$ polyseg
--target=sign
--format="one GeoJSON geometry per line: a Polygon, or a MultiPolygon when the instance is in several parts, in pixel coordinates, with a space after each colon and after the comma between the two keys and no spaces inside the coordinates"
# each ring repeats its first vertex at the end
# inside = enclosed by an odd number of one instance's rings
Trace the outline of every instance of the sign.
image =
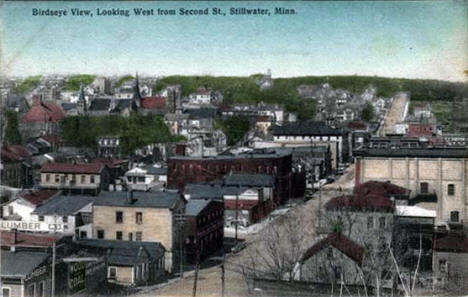
{"type": "Polygon", "coordinates": [[[52,232],[64,232],[62,224],[52,223],[53,224],[42,222],[20,221],[0,220],[0,230],[10,230],[15,229],[19,231],[23,231],[52,232]]]}
{"type": "Polygon", "coordinates": [[[71,262],[70,264],[69,262],[68,279],[68,289],[69,295],[71,295],[80,291],[84,290],[86,287],[86,272],[87,266],[86,262],[71,262]]]}

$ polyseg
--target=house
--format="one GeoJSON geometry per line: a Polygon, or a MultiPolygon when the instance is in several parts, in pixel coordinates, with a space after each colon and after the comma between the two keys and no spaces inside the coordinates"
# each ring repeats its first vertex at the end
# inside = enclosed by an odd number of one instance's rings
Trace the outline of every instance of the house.
{"type": "Polygon", "coordinates": [[[416,103],[414,104],[413,105],[413,115],[418,118],[428,118],[432,117],[432,109],[430,104],[428,103],[416,103]]]}
{"type": "Polygon", "coordinates": [[[46,189],[59,189],[65,192],[79,193],[83,194],[86,193],[95,195],[104,189],[108,189],[109,179],[109,175],[108,168],[104,165],[100,163],[45,163],[40,170],[41,175],[40,186],[46,189]]]}
{"type": "Polygon", "coordinates": [[[327,126],[324,122],[310,121],[306,121],[304,122],[294,122],[285,124],[281,126],[274,126],[272,131],[274,142],[280,143],[283,146],[298,146],[306,144],[308,145],[325,146],[330,147],[332,156],[332,168],[335,169],[341,164],[350,161],[351,153],[351,134],[347,131],[343,129],[338,129],[327,126]]]}
{"type": "Polygon", "coordinates": [[[180,254],[179,250],[183,227],[177,219],[184,214],[185,201],[181,195],[176,192],[171,191],[161,192],[131,192],[101,192],[97,197],[93,205],[92,210],[93,216],[92,220],[93,224],[92,238],[110,240],[143,241],[160,242],[166,250],[165,255],[165,269],[171,273],[178,267],[180,259],[180,254]]]}
{"type": "Polygon", "coordinates": [[[0,272],[2,296],[6,297],[41,296],[46,296],[51,290],[50,254],[43,252],[19,251],[1,251],[1,268],[0,272]]]}
{"type": "Polygon", "coordinates": [[[436,239],[434,243],[434,251],[432,267],[433,267],[434,284],[438,287],[445,286],[454,286],[450,289],[456,288],[457,291],[466,292],[468,281],[468,239],[464,233],[449,232],[446,236],[436,239]]]}
{"type": "Polygon", "coordinates": [[[18,194],[16,198],[8,202],[2,206],[2,220],[29,221],[31,220],[31,213],[40,205],[44,203],[48,200],[57,196],[61,193],[56,190],[24,190],[18,194]]]}
{"type": "Polygon", "coordinates": [[[138,166],[126,172],[125,175],[127,187],[128,189],[140,191],[147,191],[153,188],[165,188],[167,181],[167,167],[163,167],[157,164],[152,165],[138,166]]]}
{"type": "Polygon", "coordinates": [[[165,251],[164,247],[158,242],[132,241],[126,241],[94,239],[82,239],[74,242],[79,252],[93,253],[102,257],[106,257],[105,269],[106,271],[106,277],[108,282],[126,286],[135,285],[147,285],[156,282],[159,278],[165,274],[165,258],[164,260],[165,251]]]}
{"type": "Polygon", "coordinates": [[[1,147],[1,176],[2,184],[12,187],[20,188],[30,186],[33,184],[32,173],[32,164],[31,155],[28,150],[24,147],[20,145],[5,145],[1,147]]]}
{"type": "Polygon", "coordinates": [[[91,215],[92,207],[95,197],[90,196],[68,195],[58,195],[38,206],[30,214],[31,220],[29,225],[34,226],[34,230],[26,230],[31,231],[50,232],[74,235],[75,237],[86,238],[91,235],[91,215]]]}
{"type": "Polygon", "coordinates": [[[129,161],[127,160],[118,159],[110,157],[102,157],[100,158],[96,158],[92,160],[92,163],[99,163],[105,165],[109,172],[109,180],[111,185],[113,184],[120,183],[120,177],[124,175],[128,170],[129,166],[129,161]]]}
{"type": "Polygon", "coordinates": [[[411,190],[411,195],[408,202],[411,205],[416,205],[437,212],[436,225],[443,224],[460,224],[468,219],[468,211],[467,207],[468,193],[465,189],[468,182],[466,172],[468,165],[468,149],[451,147],[443,148],[434,147],[430,148],[419,147],[411,148],[395,145],[390,148],[381,148],[367,147],[353,152],[356,158],[355,173],[356,186],[369,180],[384,181],[389,181],[394,184],[411,190]]]}
{"type": "Polygon", "coordinates": [[[142,97],[141,100],[140,112],[143,114],[164,114],[167,110],[166,104],[167,98],[160,96],[154,96],[150,97],[142,97]]]}
{"type": "Polygon", "coordinates": [[[119,157],[120,155],[120,137],[118,136],[99,136],[97,140],[98,151],[98,155],[101,157],[119,157]]]}
{"type": "Polygon", "coordinates": [[[198,88],[197,88],[196,92],[189,95],[189,101],[191,104],[195,104],[199,105],[204,104],[209,104],[213,103],[214,99],[214,93],[211,89],[202,87],[198,88]]]}
{"type": "Polygon", "coordinates": [[[22,116],[22,120],[20,126],[20,130],[22,135],[27,135],[30,137],[37,137],[43,134],[58,134],[59,130],[59,125],[60,121],[64,119],[66,115],[61,107],[52,102],[44,101],[37,96],[35,96],[31,108],[22,116]]]}
{"type": "Polygon", "coordinates": [[[295,277],[296,280],[304,281],[322,284],[335,285],[339,286],[340,284],[351,285],[362,285],[361,274],[365,264],[365,247],[341,233],[332,233],[317,242],[308,248],[302,256],[298,264],[295,277]]]}
{"type": "Polygon", "coordinates": [[[274,205],[272,203],[271,198],[264,198],[263,193],[263,188],[236,185],[232,186],[211,183],[209,184],[187,184],[184,190],[184,196],[188,201],[195,200],[212,200],[219,201],[224,203],[224,223],[225,227],[234,227],[237,221],[239,225],[248,226],[257,222],[273,210],[274,205]]]}
{"type": "Polygon", "coordinates": [[[191,199],[187,204],[185,211],[186,223],[185,246],[187,261],[190,263],[198,263],[212,254],[223,246],[224,230],[223,226],[224,206],[222,201],[210,200],[191,199]]]}

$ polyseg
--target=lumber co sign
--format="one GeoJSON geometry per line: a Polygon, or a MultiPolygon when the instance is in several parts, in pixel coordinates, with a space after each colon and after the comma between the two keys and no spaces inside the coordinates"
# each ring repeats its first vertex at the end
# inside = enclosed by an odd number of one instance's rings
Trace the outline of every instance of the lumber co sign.
{"type": "Polygon", "coordinates": [[[63,232],[63,225],[55,223],[52,224],[41,222],[19,221],[0,220],[0,230],[10,230],[15,229],[21,231],[26,231],[59,232],[63,232]]]}

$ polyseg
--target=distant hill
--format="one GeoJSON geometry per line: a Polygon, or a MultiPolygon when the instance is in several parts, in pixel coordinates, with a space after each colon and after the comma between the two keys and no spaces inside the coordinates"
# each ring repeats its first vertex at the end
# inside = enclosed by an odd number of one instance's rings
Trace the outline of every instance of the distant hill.
{"type": "Polygon", "coordinates": [[[334,88],[343,88],[355,93],[360,93],[370,86],[376,87],[378,96],[389,97],[398,92],[402,91],[409,92],[413,101],[449,101],[461,97],[468,97],[468,84],[434,80],[409,79],[363,76],[312,76],[274,79],[273,88],[261,91],[257,84],[260,77],[258,74],[247,77],[234,77],[194,76],[169,76],[161,79],[154,88],[160,90],[169,84],[181,84],[183,95],[187,95],[195,91],[197,87],[203,86],[221,91],[224,97],[224,102],[228,104],[235,103],[256,103],[260,102],[284,104],[288,110],[298,112],[300,119],[308,119],[313,118],[315,111],[315,103],[298,97],[297,87],[304,84],[309,85],[315,85],[328,82],[334,88]]]}

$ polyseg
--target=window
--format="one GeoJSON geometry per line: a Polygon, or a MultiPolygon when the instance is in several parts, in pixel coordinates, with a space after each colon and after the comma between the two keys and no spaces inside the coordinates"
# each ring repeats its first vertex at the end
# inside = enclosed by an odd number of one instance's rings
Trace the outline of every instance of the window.
{"type": "Polygon", "coordinates": [[[427,194],[429,192],[428,189],[428,184],[427,182],[423,182],[421,183],[420,184],[420,192],[423,194],[427,194]]]}
{"type": "Polygon", "coordinates": [[[64,223],[68,223],[68,216],[63,216],[62,219],[63,224],[64,223]]]}
{"type": "Polygon", "coordinates": [[[369,229],[373,229],[374,227],[374,218],[372,217],[368,217],[367,220],[367,228],[369,229]]]}
{"type": "Polygon", "coordinates": [[[82,184],[84,184],[86,179],[86,176],[85,175],[81,175],[80,182],[82,184]]]}
{"type": "Polygon", "coordinates": [[[44,297],[44,282],[41,282],[38,284],[37,295],[35,296],[40,297],[44,297]]]}
{"type": "Polygon", "coordinates": [[[55,183],[59,183],[60,181],[60,176],[56,174],[55,177],[55,183]]]}
{"type": "Polygon", "coordinates": [[[34,297],[35,295],[35,284],[32,284],[28,286],[27,289],[27,296],[30,297],[34,297]]]}
{"type": "Polygon", "coordinates": [[[142,232],[136,232],[136,236],[134,237],[136,237],[136,241],[142,241],[142,232]]]}
{"type": "Polygon", "coordinates": [[[49,182],[50,180],[50,174],[46,174],[46,179],[45,177],[46,182],[49,182]]]}
{"type": "Polygon", "coordinates": [[[116,231],[116,240],[122,240],[122,231],[116,231]]]}
{"type": "Polygon", "coordinates": [[[131,232],[129,233],[128,234],[128,239],[129,241],[133,241],[133,233],[131,232]]]}
{"type": "Polygon", "coordinates": [[[82,239],[83,239],[87,238],[87,232],[85,231],[80,231],[80,233],[79,237],[82,239]]]}
{"type": "Polygon", "coordinates": [[[384,217],[380,217],[379,220],[379,228],[381,229],[385,229],[386,227],[386,218],[384,217]]]}
{"type": "Polygon", "coordinates": [[[97,238],[100,239],[104,239],[104,230],[97,230],[97,238]]]}
{"type": "Polygon", "coordinates": [[[12,215],[14,213],[13,206],[8,206],[8,215],[12,215]]]}
{"type": "Polygon", "coordinates": [[[117,211],[116,214],[116,223],[123,223],[123,212],[119,211],[117,211]]]}
{"type": "Polygon", "coordinates": [[[10,288],[2,288],[2,296],[4,297],[8,297],[12,296],[10,294],[10,288]]]}
{"type": "Polygon", "coordinates": [[[96,176],[92,175],[90,177],[90,183],[93,184],[95,183],[95,177],[96,176]]]}
{"type": "Polygon", "coordinates": [[[447,189],[447,193],[450,197],[451,196],[455,195],[455,185],[453,184],[448,184],[447,189]]]}
{"type": "Polygon", "coordinates": [[[138,178],[138,183],[145,183],[145,177],[144,176],[140,176],[136,178],[138,178]]]}
{"type": "Polygon", "coordinates": [[[142,224],[142,220],[143,216],[142,212],[136,212],[136,223],[138,224],[142,224]]]}
{"type": "Polygon", "coordinates": [[[447,263],[445,259],[441,260],[439,260],[439,271],[442,272],[447,272],[447,263]]]}
{"type": "Polygon", "coordinates": [[[109,270],[108,275],[109,279],[116,279],[116,267],[109,267],[109,270]]]}
{"type": "Polygon", "coordinates": [[[451,211],[450,214],[450,220],[453,222],[458,222],[459,220],[459,211],[451,211]]]}
{"type": "Polygon", "coordinates": [[[44,216],[40,215],[38,218],[39,221],[42,222],[44,221],[44,216]]]}

